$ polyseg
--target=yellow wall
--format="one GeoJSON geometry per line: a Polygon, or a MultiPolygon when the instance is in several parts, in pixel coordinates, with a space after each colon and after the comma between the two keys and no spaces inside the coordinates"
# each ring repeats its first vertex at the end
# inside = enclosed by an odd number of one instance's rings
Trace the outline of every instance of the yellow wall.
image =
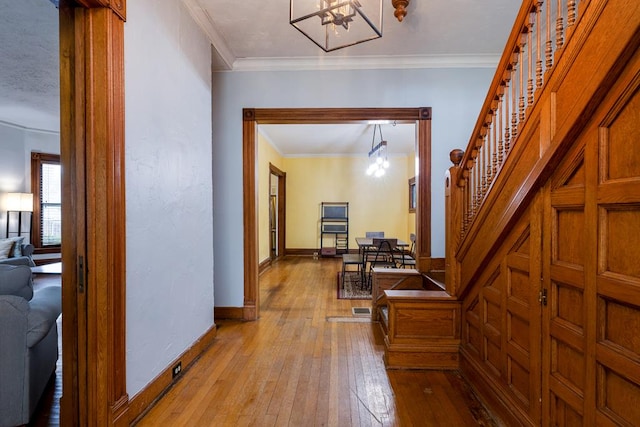
{"type": "Polygon", "coordinates": [[[269,163],[284,171],[282,156],[263,138],[261,134],[258,134],[258,157],[257,161],[258,165],[258,215],[259,251],[259,261],[262,262],[270,257],[270,242],[269,219],[269,197],[270,191],[269,189],[270,175],[269,163]]]}
{"type": "Polygon", "coordinates": [[[356,249],[355,237],[364,236],[366,231],[384,231],[386,237],[396,237],[409,242],[408,209],[408,170],[406,157],[395,157],[390,159],[391,165],[386,175],[381,178],[366,176],[367,160],[365,155],[359,157],[335,157],[283,158],[284,169],[287,173],[286,247],[293,249],[311,249],[320,247],[320,202],[349,202],[349,249],[356,249]]]}

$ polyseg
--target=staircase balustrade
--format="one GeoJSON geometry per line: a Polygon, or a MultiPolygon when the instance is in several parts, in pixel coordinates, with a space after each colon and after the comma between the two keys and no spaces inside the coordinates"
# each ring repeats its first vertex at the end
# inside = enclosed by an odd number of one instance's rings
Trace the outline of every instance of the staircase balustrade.
{"type": "MultiPolygon", "coordinates": [[[[585,0],[523,0],[521,7],[490,86],[466,150],[453,150],[450,155],[453,165],[447,173],[445,186],[446,202],[446,290],[451,295],[459,295],[468,284],[461,277],[459,257],[471,243],[472,237],[483,221],[477,221],[479,214],[486,203],[511,153],[519,151],[519,141],[527,141],[523,132],[527,130],[527,122],[541,97],[549,91],[545,87],[551,79],[571,39],[579,20],[588,14],[590,4],[596,10],[603,5],[603,1],[585,0]]],[[[547,147],[540,146],[540,156],[547,147]]],[[[501,178],[501,186],[506,181],[501,178]]]]}
{"type": "Polygon", "coordinates": [[[464,238],[471,227],[502,167],[514,146],[531,110],[571,35],[579,16],[588,6],[589,0],[525,0],[521,8],[498,67],[466,151],[454,178],[463,193],[459,229],[460,237],[464,238]]]}

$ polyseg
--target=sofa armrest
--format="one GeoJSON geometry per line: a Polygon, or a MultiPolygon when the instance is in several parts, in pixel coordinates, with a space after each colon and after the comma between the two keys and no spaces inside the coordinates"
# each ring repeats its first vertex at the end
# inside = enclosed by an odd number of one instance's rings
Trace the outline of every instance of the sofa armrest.
{"type": "Polygon", "coordinates": [[[35,292],[33,297],[29,303],[30,309],[27,318],[27,346],[31,348],[43,339],[47,334],[61,313],[61,286],[50,286],[40,289],[35,292]]]}
{"type": "Polygon", "coordinates": [[[22,255],[25,256],[30,257],[32,256],[34,252],[34,248],[33,244],[22,244],[21,249],[22,255]]]}

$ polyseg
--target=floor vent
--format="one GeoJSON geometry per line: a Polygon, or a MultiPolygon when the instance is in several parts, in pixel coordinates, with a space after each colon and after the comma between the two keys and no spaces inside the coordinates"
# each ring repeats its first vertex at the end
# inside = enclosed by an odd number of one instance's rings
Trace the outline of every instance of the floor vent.
{"type": "Polygon", "coordinates": [[[371,308],[369,307],[352,307],[352,312],[353,316],[370,316],[371,314],[371,308]]]}

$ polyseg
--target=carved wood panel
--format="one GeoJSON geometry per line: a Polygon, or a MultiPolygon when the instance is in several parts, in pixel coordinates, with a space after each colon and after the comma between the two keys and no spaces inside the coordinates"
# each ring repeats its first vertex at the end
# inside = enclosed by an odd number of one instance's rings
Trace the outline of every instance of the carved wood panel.
{"type": "Polygon", "coordinates": [[[545,269],[544,288],[548,290],[549,305],[546,311],[547,319],[544,323],[545,350],[544,359],[544,374],[548,389],[546,396],[549,400],[545,415],[549,417],[552,425],[562,426],[575,425],[582,425],[584,418],[584,393],[586,382],[586,344],[585,325],[587,305],[585,301],[585,283],[584,279],[586,238],[587,227],[585,221],[585,184],[584,143],[578,142],[551,180],[548,222],[545,231],[549,238],[549,247],[545,248],[544,255],[547,264],[545,269]]]}
{"type": "Polygon", "coordinates": [[[546,396],[543,424],[562,426],[581,425],[640,425],[640,262],[640,243],[640,153],[637,137],[640,133],[640,54],[636,54],[617,84],[604,99],[549,183],[548,223],[545,227],[551,241],[545,252],[544,285],[549,287],[549,307],[544,311],[543,330],[545,353],[543,371],[546,387],[542,394],[546,396]]]}
{"type": "Polygon", "coordinates": [[[596,131],[598,143],[594,142],[592,150],[598,154],[593,174],[595,191],[593,199],[597,204],[593,210],[597,223],[597,269],[595,273],[595,367],[595,399],[596,417],[599,423],[611,422],[622,425],[640,425],[640,328],[640,245],[637,240],[640,235],[640,152],[638,145],[638,136],[640,132],[640,53],[636,53],[635,60],[628,71],[629,85],[621,85],[618,93],[614,92],[610,104],[602,106],[604,117],[596,131]]]}
{"type": "Polygon", "coordinates": [[[540,417],[540,357],[541,351],[540,324],[541,310],[537,300],[540,287],[540,263],[541,203],[534,202],[489,262],[475,289],[477,293],[468,299],[464,306],[463,335],[463,353],[485,377],[485,382],[501,389],[511,406],[517,407],[517,412],[538,423],[540,417]]]}

